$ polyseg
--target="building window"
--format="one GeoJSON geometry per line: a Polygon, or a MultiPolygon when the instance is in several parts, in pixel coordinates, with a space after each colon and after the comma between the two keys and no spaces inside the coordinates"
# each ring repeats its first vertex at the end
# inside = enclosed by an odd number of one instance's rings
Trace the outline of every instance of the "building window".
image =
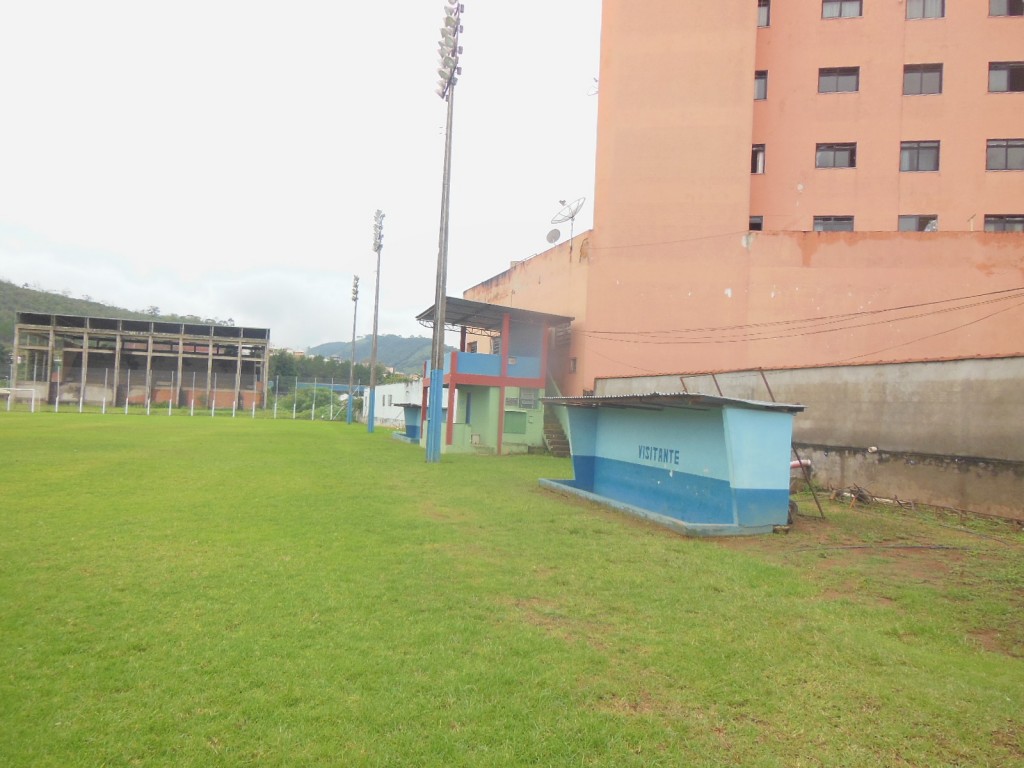
{"type": "Polygon", "coordinates": [[[770,27],[770,0],[758,0],[758,27],[770,27]]]}
{"type": "Polygon", "coordinates": [[[989,64],[989,92],[1024,92],[1024,62],[994,62],[989,64]]]}
{"type": "Polygon", "coordinates": [[[767,98],[767,87],[768,71],[755,71],[754,88],[754,96],[755,100],[763,100],[767,98]]]}
{"type": "Polygon", "coordinates": [[[763,231],[763,216],[750,216],[749,219],[749,227],[748,227],[750,231],[763,231]]]}
{"type": "Polygon", "coordinates": [[[1024,233],[1024,214],[1003,214],[1001,215],[986,215],[984,227],[986,232],[1009,232],[1024,233]]]}
{"type": "Polygon", "coordinates": [[[841,231],[854,231],[854,216],[815,216],[813,223],[813,230],[818,232],[841,231]]]}
{"type": "Polygon", "coordinates": [[[859,67],[844,67],[840,68],[819,68],[818,93],[859,92],[859,67]]]}
{"type": "Polygon", "coordinates": [[[938,230],[938,215],[930,214],[928,215],[900,215],[898,218],[898,230],[902,232],[933,232],[938,230]]]}
{"type": "Polygon", "coordinates": [[[577,358],[572,356],[569,360],[569,373],[577,373],[577,358]]]}
{"type": "Polygon", "coordinates": [[[466,353],[477,353],[478,347],[478,341],[467,342],[466,353]]]}
{"type": "Polygon", "coordinates": [[[763,174],[765,171],[765,144],[756,144],[752,145],[751,162],[751,174],[763,174]]]}
{"type": "Polygon", "coordinates": [[[986,170],[1024,170],[1024,139],[995,139],[987,141],[986,170]]]}
{"type": "Polygon", "coordinates": [[[532,410],[537,408],[539,390],[535,388],[521,388],[520,390],[519,405],[521,409],[532,410]]]}
{"type": "Polygon", "coordinates": [[[856,168],[856,143],[834,143],[832,144],[816,144],[815,168],[856,168]]]}
{"type": "Polygon", "coordinates": [[[858,17],[862,16],[862,0],[823,0],[822,5],[822,18],[826,19],[837,18],[845,18],[858,17]]]}
{"type": "Polygon", "coordinates": [[[990,0],[989,6],[989,16],[1024,16],[1024,0],[990,0]]]}
{"type": "Polygon", "coordinates": [[[907,0],[906,11],[906,19],[939,18],[944,17],[944,0],[907,0]]]}
{"type": "Polygon", "coordinates": [[[900,172],[922,172],[939,170],[939,151],[940,143],[936,141],[901,142],[900,167],[900,172]]]}
{"type": "Polygon", "coordinates": [[[942,90],[943,66],[940,62],[936,64],[927,64],[905,65],[904,70],[903,95],[911,95],[940,94],[942,90]]]}

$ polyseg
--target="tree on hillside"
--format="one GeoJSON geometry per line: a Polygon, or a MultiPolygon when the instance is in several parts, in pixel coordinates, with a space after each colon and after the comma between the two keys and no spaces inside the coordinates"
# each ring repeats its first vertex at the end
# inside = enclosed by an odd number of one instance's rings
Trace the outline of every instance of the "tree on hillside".
{"type": "MultiPolygon", "coordinates": [[[[270,358],[269,375],[271,380],[290,377],[305,381],[334,379],[335,383],[347,383],[349,378],[350,361],[346,360],[338,360],[315,355],[299,357],[285,351],[279,351],[272,354],[270,358]]],[[[381,383],[404,380],[401,375],[388,374],[383,365],[377,365],[377,380],[381,383]]],[[[369,382],[369,366],[358,362],[355,367],[355,380],[365,385],[369,382]]]]}

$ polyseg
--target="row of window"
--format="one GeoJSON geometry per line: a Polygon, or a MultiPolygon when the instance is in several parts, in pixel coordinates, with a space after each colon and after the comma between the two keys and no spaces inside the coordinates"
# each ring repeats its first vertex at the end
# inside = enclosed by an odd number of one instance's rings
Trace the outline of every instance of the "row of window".
{"type": "MultiPolygon", "coordinates": [[[[903,95],[933,95],[942,93],[943,79],[943,64],[939,63],[905,64],[903,76],[903,95]]],[[[989,62],[988,89],[989,93],[1001,93],[1024,92],[1024,62],[1015,61],[1011,62],[989,62]]],[[[860,68],[855,66],[818,68],[818,93],[850,93],[860,91],[860,68]]],[[[766,100],[768,93],[768,70],[756,70],[754,78],[754,100],[766,100]]]]}
{"type": "MultiPolygon", "coordinates": [[[[986,171],[1024,171],[1024,138],[1008,139],[989,139],[986,144],[986,171]]],[[[926,172],[939,170],[940,141],[903,141],[900,146],[900,172],[926,172]]],[[[857,168],[857,144],[853,142],[816,143],[815,156],[815,167],[820,169],[843,168],[857,168]]],[[[766,166],[766,144],[753,144],[751,156],[751,174],[764,174],[766,166]]]]}
{"type": "MultiPolygon", "coordinates": [[[[1013,232],[1024,233],[1024,214],[991,214],[984,217],[984,228],[986,232],[1013,232]]],[[[916,215],[899,215],[898,220],[898,231],[934,232],[938,230],[938,216],[933,214],[920,214],[916,215]]],[[[854,216],[815,216],[813,220],[813,231],[854,231],[854,216]]],[[[755,231],[763,231],[763,216],[750,216],[749,229],[755,231]]]]}
{"type": "MultiPolygon", "coordinates": [[[[822,0],[822,19],[855,18],[863,16],[863,0],[822,0]]],[[[943,18],[945,14],[945,0],[906,0],[905,17],[909,19],[943,18]]],[[[1024,0],[989,0],[989,16],[1024,16],[1024,0]]],[[[770,27],[771,15],[771,0],[758,0],[758,27],[770,27]]]]}

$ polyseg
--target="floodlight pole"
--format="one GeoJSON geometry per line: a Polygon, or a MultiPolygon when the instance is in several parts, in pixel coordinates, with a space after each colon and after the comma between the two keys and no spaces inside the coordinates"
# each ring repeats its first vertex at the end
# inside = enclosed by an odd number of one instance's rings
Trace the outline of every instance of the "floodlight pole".
{"type": "Polygon", "coordinates": [[[352,345],[348,390],[346,424],[351,424],[353,420],[354,378],[354,372],[356,360],[356,331],[358,300],[358,293],[359,277],[354,275],[353,279],[351,300],[353,304],[352,345]]]}
{"type": "Polygon", "coordinates": [[[437,94],[447,102],[447,110],[441,208],[433,325],[431,365],[428,401],[426,447],[426,462],[439,464],[441,456],[445,343],[445,314],[450,198],[454,95],[454,88],[461,70],[458,60],[463,50],[459,44],[459,36],[462,31],[461,16],[464,6],[457,1],[447,0],[446,15],[439,51],[441,67],[438,72],[441,78],[437,94]]]}
{"type": "Polygon", "coordinates": [[[369,394],[370,400],[368,405],[367,430],[370,434],[374,432],[375,420],[374,410],[375,402],[376,374],[378,341],[378,319],[380,284],[380,271],[383,234],[383,221],[385,214],[379,209],[375,212],[374,221],[374,236],[373,249],[376,253],[376,264],[375,295],[371,349],[369,394]]]}

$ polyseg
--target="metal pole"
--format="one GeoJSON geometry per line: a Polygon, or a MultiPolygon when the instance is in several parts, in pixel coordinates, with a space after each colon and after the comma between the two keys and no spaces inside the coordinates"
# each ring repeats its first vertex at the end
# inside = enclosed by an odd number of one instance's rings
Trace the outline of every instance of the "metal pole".
{"type": "Polygon", "coordinates": [[[354,395],[354,378],[356,358],[356,330],[357,318],[359,277],[354,275],[352,290],[353,312],[352,335],[352,350],[350,364],[350,371],[348,389],[347,410],[346,421],[350,425],[353,421],[354,395]]]}
{"type": "Polygon", "coordinates": [[[377,256],[376,264],[374,309],[372,335],[370,367],[370,395],[367,422],[367,431],[373,434],[375,426],[375,394],[377,373],[378,329],[378,321],[380,286],[380,272],[383,232],[383,221],[385,214],[379,209],[375,212],[374,235],[373,248],[377,256]]]}
{"type": "Polygon", "coordinates": [[[442,394],[444,374],[445,341],[445,314],[449,213],[454,87],[450,87],[447,94],[448,107],[447,113],[441,215],[436,279],[432,345],[432,356],[428,406],[428,418],[426,446],[426,462],[431,463],[440,462],[441,446],[443,399],[442,394]]]}

